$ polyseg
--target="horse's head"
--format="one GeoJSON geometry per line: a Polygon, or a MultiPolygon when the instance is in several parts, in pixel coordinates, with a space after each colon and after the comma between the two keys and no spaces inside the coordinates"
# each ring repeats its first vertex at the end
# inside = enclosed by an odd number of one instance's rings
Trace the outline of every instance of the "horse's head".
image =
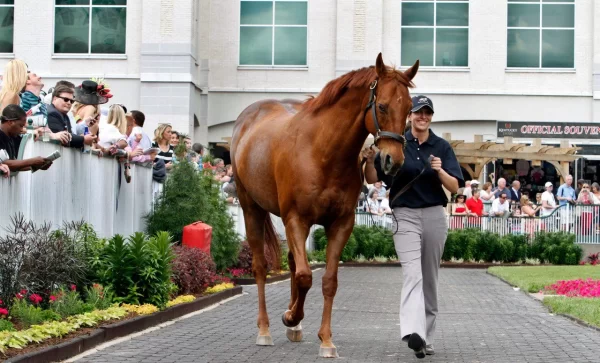
{"type": "Polygon", "coordinates": [[[370,84],[371,90],[365,116],[365,125],[368,131],[375,136],[375,145],[380,149],[382,169],[387,175],[395,175],[403,164],[405,158],[403,149],[405,142],[404,133],[408,114],[412,106],[411,98],[408,88],[413,86],[411,82],[417,72],[419,65],[419,60],[410,68],[404,72],[400,72],[385,66],[380,52],[377,58],[375,67],[378,78],[370,84]]]}

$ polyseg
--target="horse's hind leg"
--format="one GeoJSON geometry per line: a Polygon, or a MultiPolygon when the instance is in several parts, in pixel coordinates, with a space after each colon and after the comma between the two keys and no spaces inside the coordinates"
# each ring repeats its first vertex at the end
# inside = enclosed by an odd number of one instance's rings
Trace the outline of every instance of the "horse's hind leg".
{"type": "Polygon", "coordinates": [[[248,197],[242,188],[238,187],[238,195],[240,198],[240,202],[243,208],[246,230],[246,235],[248,242],[253,254],[252,267],[254,277],[257,284],[259,304],[259,309],[257,323],[259,329],[259,333],[256,342],[257,345],[273,345],[273,341],[269,329],[269,320],[266,305],[265,286],[267,271],[267,262],[264,254],[265,224],[265,219],[269,217],[268,213],[261,208],[248,197]]]}
{"type": "Polygon", "coordinates": [[[332,225],[326,227],[326,233],[328,242],[326,253],[326,271],[322,278],[322,290],[324,298],[324,305],[321,326],[318,335],[322,343],[320,347],[319,356],[329,358],[334,357],[338,357],[337,350],[332,341],[331,320],[333,301],[336,294],[338,282],[337,275],[339,262],[342,251],[346,244],[351,234],[354,223],[354,214],[337,219],[332,225]]]}

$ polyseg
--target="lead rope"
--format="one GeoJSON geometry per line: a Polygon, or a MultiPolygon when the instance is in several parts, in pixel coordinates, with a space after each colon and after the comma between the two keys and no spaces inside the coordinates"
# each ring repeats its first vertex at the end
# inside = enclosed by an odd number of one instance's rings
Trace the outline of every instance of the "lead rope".
{"type": "MultiPolygon", "coordinates": [[[[389,204],[391,210],[392,208],[392,216],[395,222],[396,229],[393,233],[394,236],[398,231],[399,223],[393,211],[393,202],[398,198],[409,190],[413,185],[424,173],[427,167],[432,161],[431,155],[428,159],[428,164],[423,167],[419,174],[408,183],[398,192],[394,195],[389,204]]],[[[366,176],[363,170],[363,165],[366,163],[367,159],[363,157],[360,164],[360,172],[363,186],[366,180],[366,176]]],[[[370,211],[368,213],[374,226],[378,229],[380,228],[375,221],[373,215],[370,211]]],[[[364,203],[368,208],[368,193],[364,195],[364,203]]],[[[369,147],[372,148],[373,144],[369,147]]]]}

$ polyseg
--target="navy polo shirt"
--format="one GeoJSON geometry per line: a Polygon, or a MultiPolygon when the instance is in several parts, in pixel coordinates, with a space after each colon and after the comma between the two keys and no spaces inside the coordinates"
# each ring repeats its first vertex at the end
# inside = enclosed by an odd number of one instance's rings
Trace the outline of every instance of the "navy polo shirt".
{"type": "Polygon", "coordinates": [[[428,159],[430,155],[441,158],[442,168],[450,175],[457,179],[460,187],[465,185],[461,170],[458,161],[450,144],[444,139],[439,137],[429,130],[429,138],[421,144],[409,131],[405,133],[406,141],[406,146],[404,150],[405,160],[403,165],[395,177],[389,176],[382,171],[380,153],[375,156],[375,166],[379,180],[381,180],[391,187],[390,196],[390,202],[403,187],[420,174],[425,166],[425,171],[409,190],[395,200],[391,207],[423,208],[435,206],[446,206],[448,202],[439,175],[428,164],[428,159]]]}

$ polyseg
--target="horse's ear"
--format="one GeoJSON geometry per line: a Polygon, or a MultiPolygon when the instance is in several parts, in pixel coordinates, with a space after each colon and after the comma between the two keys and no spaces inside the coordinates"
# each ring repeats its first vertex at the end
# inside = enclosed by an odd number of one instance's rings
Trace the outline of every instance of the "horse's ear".
{"type": "Polygon", "coordinates": [[[386,73],[386,67],[383,61],[382,57],[382,53],[380,52],[377,57],[376,62],[376,71],[379,78],[383,77],[386,73]]]}
{"type": "Polygon", "coordinates": [[[419,60],[416,60],[415,64],[404,72],[404,74],[409,78],[407,79],[412,80],[415,76],[417,73],[419,66],[419,60]]]}

